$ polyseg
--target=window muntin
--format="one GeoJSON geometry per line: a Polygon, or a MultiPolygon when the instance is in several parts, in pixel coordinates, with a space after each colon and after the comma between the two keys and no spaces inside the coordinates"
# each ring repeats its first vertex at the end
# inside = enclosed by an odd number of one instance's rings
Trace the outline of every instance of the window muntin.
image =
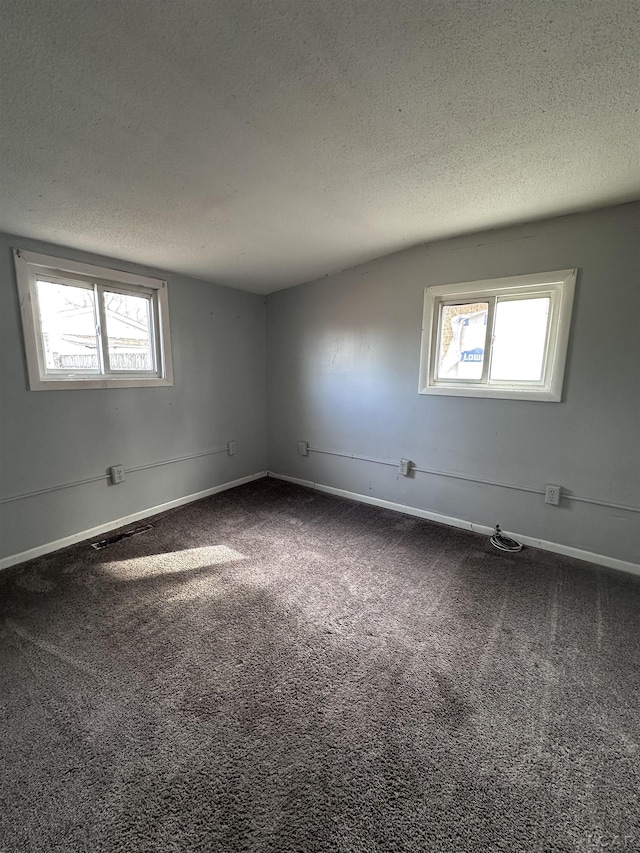
{"type": "Polygon", "coordinates": [[[123,387],[172,384],[172,375],[166,282],[132,274],[15,250],[14,255],[20,300],[30,388],[34,390],[53,389],[123,387]]]}
{"type": "Polygon", "coordinates": [[[549,273],[426,288],[420,371],[419,393],[560,401],[576,274],[575,269],[549,273]]]}

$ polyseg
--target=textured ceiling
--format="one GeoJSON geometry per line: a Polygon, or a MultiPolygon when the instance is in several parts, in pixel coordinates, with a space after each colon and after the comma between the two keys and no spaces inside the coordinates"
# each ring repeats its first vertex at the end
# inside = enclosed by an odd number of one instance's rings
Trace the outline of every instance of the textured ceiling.
{"type": "Polygon", "coordinates": [[[640,3],[628,0],[211,0],[0,0],[0,229],[265,293],[315,278],[422,241],[640,197],[640,3]]]}

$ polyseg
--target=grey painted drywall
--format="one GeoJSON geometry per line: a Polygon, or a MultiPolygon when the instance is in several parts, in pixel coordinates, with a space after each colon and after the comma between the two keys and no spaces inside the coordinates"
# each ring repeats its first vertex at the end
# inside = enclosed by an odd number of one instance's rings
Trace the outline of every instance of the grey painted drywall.
{"type": "Polygon", "coordinates": [[[619,510],[564,500],[559,508],[546,506],[541,496],[422,474],[406,478],[390,467],[318,454],[298,456],[297,441],[305,440],[315,447],[391,460],[407,457],[422,467],[536,488],[552,482],[579,496],[628,505],[640,506],[640,275],[639,270],[640,204],[629,205],[431,244],[380,259],[317,282],[270,295],[267,301],[269,466],[275,472],[485,525],[499,523],[507,530],[626,561],[640,562],[640,515],[619,510]],[[559,403],[425,396],[417,394],[423,291],[424,286],[574,267],[579,271],[563,398],[559,403]]]}
{"type": "Polygon", "coordinates": [[[110,465],[138,466],[220,447],[232,438],[237,441],[237,455],[217,454],[129,474],[125,483],[114,487],[102,481],[0,505],[0,559],[123,517],[266,469],[266,418],[265,313],[264,297],[183,277],[20,238],[0,234],[0,499],[103,474],[110,465]],[[174,387],[96,390],[28,391],[11,247],[15,246],[163,278],[168,281],[174,376],[174,387]]]}

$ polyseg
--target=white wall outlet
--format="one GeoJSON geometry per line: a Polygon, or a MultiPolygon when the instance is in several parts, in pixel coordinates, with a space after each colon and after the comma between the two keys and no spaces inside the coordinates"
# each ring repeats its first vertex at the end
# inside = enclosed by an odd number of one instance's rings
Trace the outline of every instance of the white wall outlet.
{"type": "Polygon", "coordinates": [[[545,503],[553,505],[559,505],[561,491],[561,487],[557,485],[546,485],[545,492],[545,503]]]}
{"type": "Polygon", "coordinates": [[[399,473],[405,476],[409,476],[411,469],[412,463],[410,459],[402,458],[399,464],[399,473]]]}
{"type": "Polygon", "coordinates": [[[229,456],[237,454],[236,453],[237,449],[235,440],[232,440],[227,442],[227,451],[229,456]]]}
{"type": "Polygon", "coordinates": [[[121,483],[125,481],[125,469],[123,465],[117,465],[110,467],[109,472],[111,479],[112,484],[117,484],[121,483]]]}
{"type": "Polygon", "coordinates": [[[298,450],[300,455],[305,456],[309,456],[309,447],[308,442],[304,441],[298,441],[298,450]]]}

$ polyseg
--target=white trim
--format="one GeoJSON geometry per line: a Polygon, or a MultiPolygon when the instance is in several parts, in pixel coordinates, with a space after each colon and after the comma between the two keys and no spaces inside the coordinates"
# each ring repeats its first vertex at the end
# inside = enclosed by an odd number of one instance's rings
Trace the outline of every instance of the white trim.
{"type": "Polygon", "coordinates": [[[130,273],[113,268],[106,268],[94,265],[69,260],[64,258],[40,254],[35,252],[17,249],[13,251],[20,257],[24,259],[28,265],[41,267],[84,276],[94,279],[96,278],[103,279],[109,282],[117,282],[134,286],[155,289],[160,289],[163,283],[167,284],[161,279],[148,277],[135,273],[130,273]]]}
{"type": "Polygon", "coordinates": [[[154,321],[157,325],[158,353],[157,351],[158,363],[155,367],[160,373],[163,378],[162,383],[173,386],[173,368],[169,317],[168,294],[168,287],[166,281],[162,281],[158,296],[156,305],[157,309],[157,320],[154,313],[154,321]]]}
{"type": "MultiPolygon", "coordinates": [[[[168,288],[165,280],[77,262],[13,248],[13,253],[19,299],[28,378],[30,390],[79,390],[118,388],[173,386],[173,376],[168,305],[168,288]],[[143,373],[125,376],[120,373],[90,373],[70,379],[47,373],[44,364],[44,356],[37,308],[36,285],[38,270],[47,271],[55,275],[66,274],[84,277],[102,291],[110,286],[123,285],[123,292],[151,291],[154,347],[156,355],[155,376],[143,373]]],[[[98,304],[104,326],[104,314],[100,297],[98,304]]],[[[104,340],[101,335],[101,345],[104,351],[104,340]]]]}
{"type": "Polygon", "coordinates": [[[195,493],[172,500],[111,521],[106,523],[36,547],[23,552],[0,559],[0,570],[47,554],[76,543],[160,513],[244,484],[267,476],[267,470],[256,473],[195,493]]]}
{"type": "Polygon", "coordinates": [[[128,379],[119,378],[115,379],[98,379],[93,376],[86,379],[71,380],[51,379],[30,381],[30,390],[46,391],[57,390],[77,390],[81,389],[88,390],[116,388],[149,387],[168,387],[173,385],[173,381],[167,377],[146,378],[132,377],[128,379]]]}
{"type": "Polygon", "coordinates": [[[424,299],[418,394],[555,402],[561,402],[577,269],[562,270],[453,284],[429,286],[425,288],[424,299]],[[493,334],[493,307],[497,297],[530,296],[538,292],[542,295],[549,295],[551,302],[542,380],[537,383],[488,381],[492,348],[486,345],[482,380],[474,381],[436,379],[437,353],[439,346],[440,306],[460,298],[466,301],[488,301],[489,307],[486,340],[493,334]]]}
{"type": "MultiPolygon", "coordinates": [[[[395,511],[478,533],[489,535],[495,532],[494,528],[427,510],[352,492],[302,479],[279,474],[270,470],[266,474],[270,477],[299,485],[366,504],[378,506],[395,511]]],[[[640,576],[640,565],[615,558],[513,532],[508,533],[526,545],[620,571],[640,576]]]]}

